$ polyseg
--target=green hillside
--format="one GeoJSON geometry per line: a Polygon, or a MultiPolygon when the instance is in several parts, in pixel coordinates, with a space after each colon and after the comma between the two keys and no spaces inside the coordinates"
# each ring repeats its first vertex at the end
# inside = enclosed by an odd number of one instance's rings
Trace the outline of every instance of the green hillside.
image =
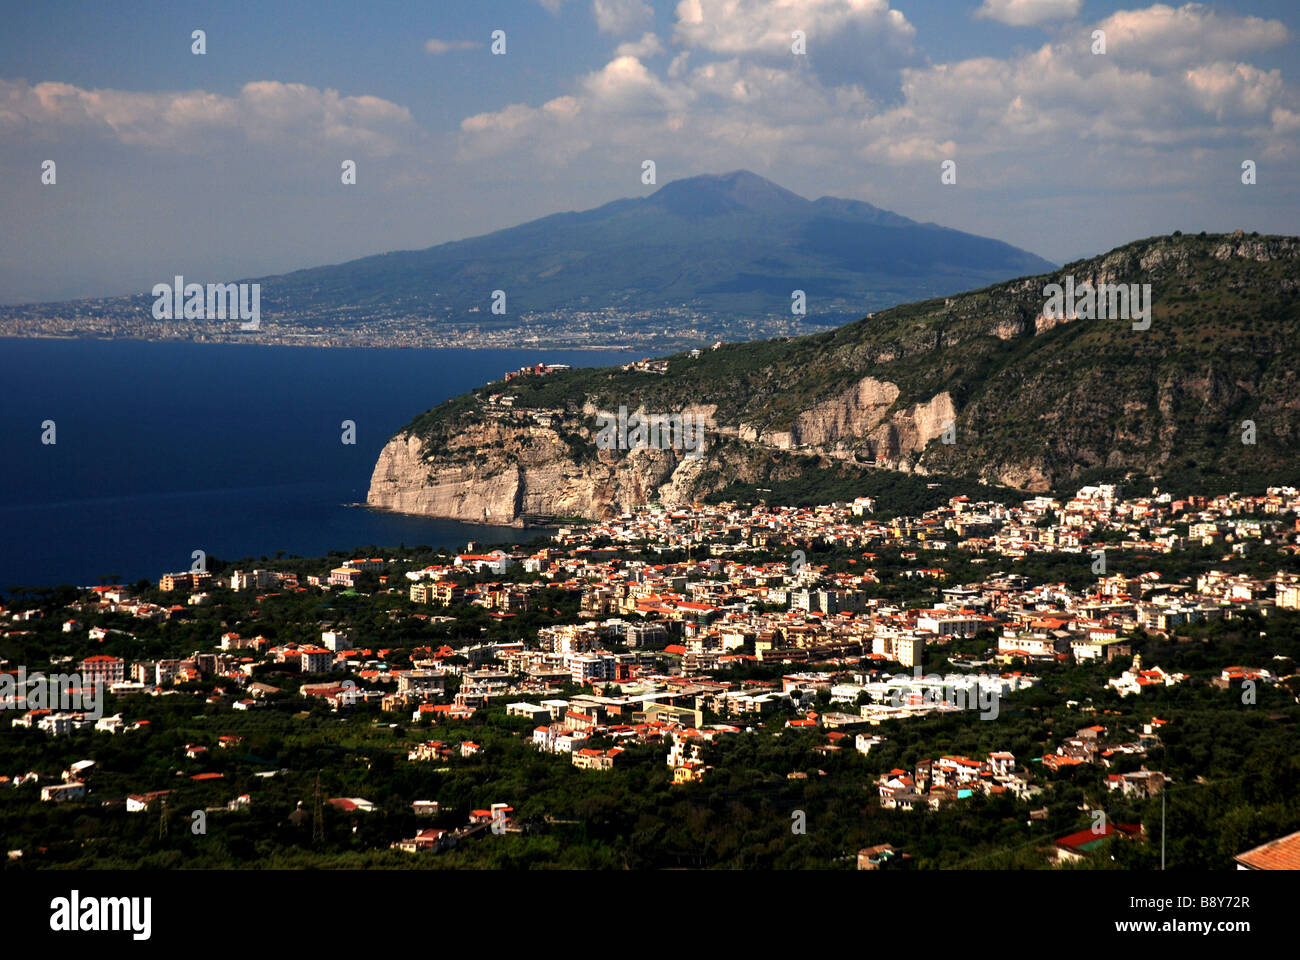
{"type": "MultiPolygon", "coordinates": [[[[688,404],[715,404],[718,425],[746,424],[763,432],[790,429],[802,412],[842,393],[867,376],[898,386],[895,411],[947,391],[957,411],[955,444],[932,441],[916,457],[924,471],[1043,489],[1022,479],[1041,476],[1050,487],[1133,473],[1187,484],[1300,481],[1300,349],[1300,239],[1234,235],[1152,237],[1054,271],[957,295],[892,308],[822,334],[724,346],[696,357],[673,355],[666,375],[614,368],[580,370],[489,385],[417,417],[407,429],[434,442],[464,420],[481,416],[480,402],[492,393],[510,393],[517,408],[578,411],[586,400],[600,407],[674,411],[688,404]],[[1137,331],[1125,320],[1080,319],[1043,325],[1044,286],[1070,274],[1076,279],[1151,285],[1151,328],[1137,331]],[[1255,421],[1256,443],[1241,443],[1245,420],[1255,421]]],[[[589,439],[583,434],[571,438],[577,455],[589,439]]],[[[869,444],[862,439],[862,459],[873,459],[869,444]]]]}

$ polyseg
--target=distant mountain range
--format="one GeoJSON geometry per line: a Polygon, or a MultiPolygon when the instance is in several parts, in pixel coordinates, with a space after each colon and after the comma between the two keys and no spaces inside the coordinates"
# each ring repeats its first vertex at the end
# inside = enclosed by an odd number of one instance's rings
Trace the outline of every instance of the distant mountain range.
{"type": "MultiPolygon", "coordinates": [[[[748,171],[678,179],[646,197],[616,200],[591,210],[556,214],[475,238],[242,281],[260,284],[262,330],[257,339],[325,337],[333,342],[392,342],[420,345],[426,332],[447,333],[461,345],[564,344],[590,346],[643,339],[677,341],[742,340],[828,328],[875,310],[1052,269],[1053,263],[1002,242],[914,221],[860,201],[823,197],[813,202],[748,171]],[[805,313],[792,312],[794,291],[804,291],[805,313]],[[504,292],[504,314],[493,313],[494,291],[504,292]],[[522,326],[527,336],[510,338],[522,326]]],[[[157,338],[238,336],[237,325],[193,320],[158,324],[151,315],[153,297],[141,295],[5,308],[0,332],[157,338]]],[[[186,277],[190,282],[211,283],[230,278],[186,277]]]]}
{"type": "Polygon", "coordinates": [[[892,304],[950,293],[1054,267],[1050,262],[1005,243],[909,219],[863,202],[825,197],[812,202],[751,172],[698,176],[671,182],[647,197],[617,200],[588,211],[556,214],[486,235],[416,251],[396,252],[261,279],[264,310],[286,312],[326,308],[339,312],[342,323],[352,314],[383,309],[462,321],[475,309],[486,322],[501,322],[525,313],[612,310],[638,314],[682,308],[725,320],[756,315],[791,315],[792,290],[805,290],[808,319],[829,324],[892,304]],[[493,290],[505,290],[507,317],[490,315],[493,290]]]}

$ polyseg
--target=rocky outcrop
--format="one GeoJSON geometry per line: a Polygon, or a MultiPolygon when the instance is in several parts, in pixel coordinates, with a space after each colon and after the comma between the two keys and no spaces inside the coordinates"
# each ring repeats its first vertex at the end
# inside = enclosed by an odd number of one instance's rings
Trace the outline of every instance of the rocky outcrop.
{"type": "Polygon", "coordinates": [[[660,498],[669,505],[688,502],[699,488],[698,478],[713,466],[707,459],[694,460],[675,450],[598,451],[592,458],[579,460],[554,429],[521,428],[512,437],[510,429],[494,425],[463,432],[455,449],[431,458],[422,439],[405,432],[392,438],[381,451],[372,475],[366,503],[374,508],[485,524],[520,525],[526,516],[607,518],[660,498]]]}
{"type": "Polygon", "coordinates": [[[370,506],[404,513],[450,518],[479,523],[512,524],[519,516],[521,472],[517,466],[501,463],[480,471],[468,466],[431,467],[422,457],[424,445],[419,438],[406,434],[400,434],[390,440],[381,451],[372,475],[367,501],[370,506]]]}
{"type": "Polygon", "coordinates": [[[931,400],[894,409],[900,390],[893,384],[867,376],[851,389],[800,414],[791,430],[765,432],[748,425],[730,426],[711,423],[716,405],[690,405],[683,412],[706,418],[711,424],[702,457],[694,458],[677,449],[596,450],[594,424],[599,408],[588,401],[561,429],[497,416],[456,431],[438,451],[410,432],[399,433],[383,447],[372,474],[367,503],[373,508],[484,524],[519,525],[529,516],[605,519],[656,500],[670,507],[687,504],[741,477],[759,477],[758,465],[776,451],[794,451],[857,462],[867,458],[892,469],[925,472],[918,461],[926,445],[956,419],[952,399],[944,392],[931,400]],[[718,451],[715,442],[724,437],[740,443],[718,451]]]}

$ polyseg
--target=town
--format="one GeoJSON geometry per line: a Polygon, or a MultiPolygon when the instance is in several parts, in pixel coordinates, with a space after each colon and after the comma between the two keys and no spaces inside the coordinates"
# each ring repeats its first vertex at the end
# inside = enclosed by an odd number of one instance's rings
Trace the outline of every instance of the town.
{"type": "Polygon", "coordinates": [[[96,817],[151,813],[135,842],[166,843],[169,809],[208,829],[264,809],[285,845],[323,849],[327,825],[356,856],[432,855],[465,864],[511,838],[534,851],[560,836],[591,844],[590,794],[623,774],[667,803],[696,804],[747,789],[780,814],[782,844],[796,843],[829,783],[863,812],[827,861],[881,870],[1008,854],[923,840],[912,817],[1001,813],[1017,865],[1092,865],[1097,848],[1150,857],[1144,802],[1234,775],[1231,764],[1190,772],[1186,745],[1208,710],[1291,737],[1300,685],[1300,492],[1290,487],[1216,496],[1128,495],[1117,485],[1093,485],[1065,498],[1039,496],[1010,505],[958,496],[920,516],[889,516],[872,497],[808,508],[726,503],[638,510],[610,521],[564,525],[528,545],[468,548],[166,573],[158,581],[27,592],[3,606],[0,754],[0,821],[10,860],[88,856],[69,839],[32,829],[18,802],[95,810],[96,817]],[[521,788],[520,778],[545,775],[575,808],[548,807],[547,789],[521,788]],[[131,741],[148,742],[153,765],[117,763],[131,741]]]}

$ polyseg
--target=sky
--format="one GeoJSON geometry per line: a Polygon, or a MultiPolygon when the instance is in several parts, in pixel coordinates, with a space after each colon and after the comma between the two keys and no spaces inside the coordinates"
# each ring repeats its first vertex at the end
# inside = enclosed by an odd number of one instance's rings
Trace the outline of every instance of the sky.
{"type": "Polygon", "coordinates": [[[1300,234],[1300,92],[1297,77],[1297,0],[1241,0],[1175,5],[1078,0],[443,0],[435,2],[84,3],[4,1],[0,17],[0,303],[145,293],[179,273],[202,283],[259,276],[479,235],[545,215],[646,194],[679,177],[747,168],[811,199],[827,195],[860,199],[903,215],[1007,241],[1060,263],[1173,229],[1300,234]],[[645,160],[655,161],[656,184],[641,182],[645,160]],[[342,164],[356,163],[356,184],[342,183],[342,164]],[[955,162],[955,184],[940,181],[947,160],[955,162]],[[1255,164],[1255,184],[1242,183],[1244,161],[1255,164]],[[492,53],[494,30],[504,33],[504,53],[492,53]],[[194,53],[194,30],[203,30],[205,53],[194,53]]]}

